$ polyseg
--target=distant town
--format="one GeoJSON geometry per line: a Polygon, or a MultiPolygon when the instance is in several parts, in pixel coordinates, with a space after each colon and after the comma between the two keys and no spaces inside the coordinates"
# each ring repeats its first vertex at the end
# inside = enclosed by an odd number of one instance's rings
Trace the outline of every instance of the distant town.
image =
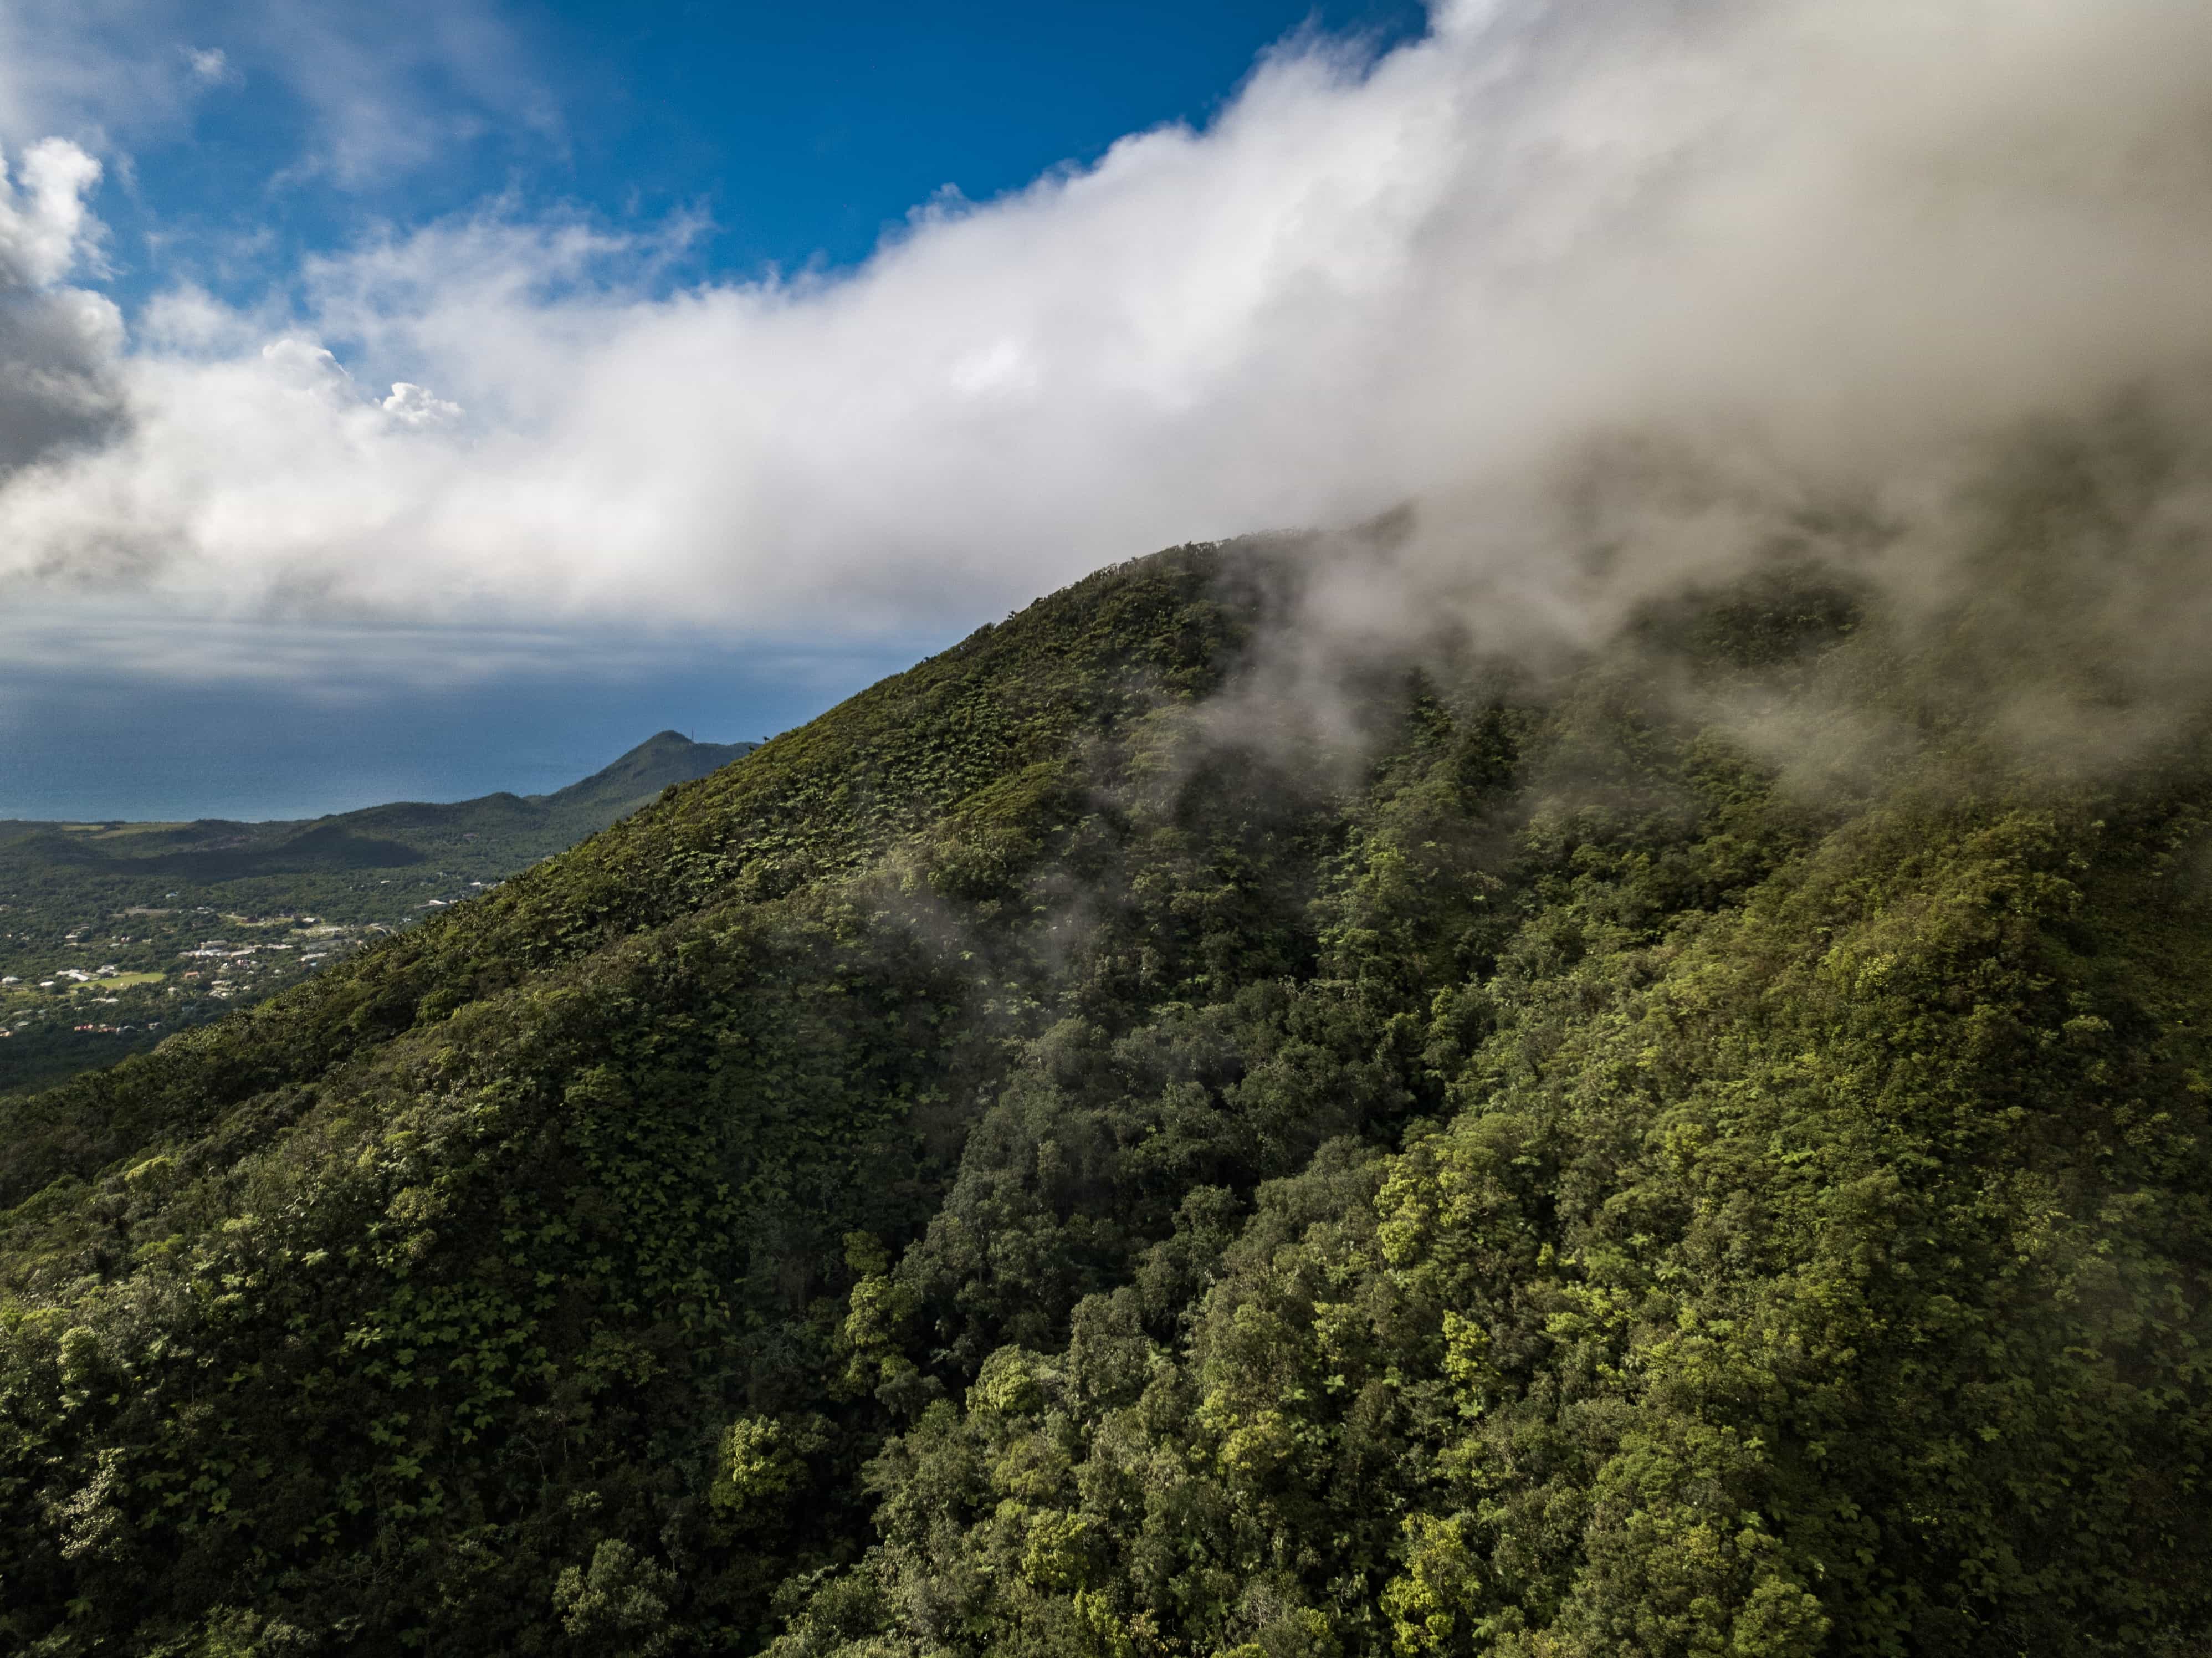
{"type": "MultiPolygon", "coordinates": [[[[498,881],[453,882],[435,893],[394,892],[390,920],[337,920],[311,912],[260,913],[222,910],[212,905],[135,905],[90,920],[74,919],[57,932],[50,904],[15,898],[0,904],[0,1042],[32,1043],[62,1052],[81,1048],[87,1037],[137,1047],[182,1026],[201,1023],[302,980],[380,938],[498,885],[498,881]]],[[[37,1080],[54,1066],[9,1064],[14,1051],[0,1057],[0,1078],[21,1069],[37,1080]]],[[[373,884],[390,894],[395,883],[381,879],[373,884]]]]}

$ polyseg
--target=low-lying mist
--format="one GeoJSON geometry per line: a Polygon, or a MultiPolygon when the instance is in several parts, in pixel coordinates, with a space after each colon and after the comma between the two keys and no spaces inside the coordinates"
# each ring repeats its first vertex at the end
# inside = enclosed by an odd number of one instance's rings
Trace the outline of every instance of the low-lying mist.
{"type": "Polygon", "coordinates": [[[2212,459],[2203,387],[2139,384],[2075,415],[2029,418],[1861,476],[1748,465],[1745,449],[1648,433],[1597,442],[1486,493],[1417,504],[1352,532],[1315,538],[1293,557],[1304,572],[1221,720],[1256,731],[1289,720],[1304,739],[1360,746],[1354,709],[1379,663],[1464,680],[1471,665],[1517,677],[1524,690],[1599,662],[1674,715],[1723,726],[1805,786],[1825,788],[1936,749],[1974,774],[2025,770],[2058,782],[2106,780],[2197,735],[2212,702],[2212,663],[2201,645],[2212,618],[2212,459]]]}

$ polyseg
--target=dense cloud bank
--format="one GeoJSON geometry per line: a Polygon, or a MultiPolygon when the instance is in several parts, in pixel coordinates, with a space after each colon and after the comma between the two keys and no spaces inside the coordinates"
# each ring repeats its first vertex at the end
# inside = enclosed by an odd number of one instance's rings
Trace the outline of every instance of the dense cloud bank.
{"type": "MultiPolygon", "coordinates": [[[[2212,344],[2212,11],[2154,0],[1875,0],[1861,4],[1504,1],[1441,7],[1428,37],[1374,60],[1326,39],[1279,49],[1206,130],[1161,129],[995,203],[936,203],[855,272],[666,288],[685,226],[643,237],[497,205],[306,267],[297,302],[242,312],[192,291],[167,295],[124,329],[98,295],[93,159],[61,142],[9,158],[17,180],[0,221],[0,353],[15,364],[0,416],[0,576],[254,612],[627,618],[756,631],[866,632],[1015,603],[1099,563],[1169,542],[1273,525],[1346,524],[1411,501],[1419,529],[1398,567],[1419,578],[1368,620],[1446,594],[1469,614],[1586,634],[1632,599],[1839,501],[1883,531],[1883,568],[1915,590],[1942,588],[1990,442],[2025,425],[2182,397],[2212,344]]],[[[2196,533],[2180,509],[2163,510],[2168,542],[2196,533]]]]}
{"type": "Polygon", "coordinates": [[[8,176],[0,176],[0,477],[58,451],[106,437],[122,412],[121,319],[112,301],[62,282],[74,266],[96,261],[98,227],[83,198],[100,176],[100,164],[75,144],[49,139],[28,148],[8,176]]]}

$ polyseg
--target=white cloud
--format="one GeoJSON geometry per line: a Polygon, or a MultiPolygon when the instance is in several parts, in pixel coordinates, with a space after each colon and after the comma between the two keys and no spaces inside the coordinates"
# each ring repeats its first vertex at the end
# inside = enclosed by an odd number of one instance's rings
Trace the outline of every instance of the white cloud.
{"type": "Polygon", "coordinates": [[[0,579],[134,591],[230,610],[662,620],[760,633],[865,633],[993,612],[1106,561],[1194,537],[1353,519],[1411,500],[1451,503],[1449,558],[1512,563],[1541,588],[1513,516],[1480,507],[1608,433],[1729,434],[1738,471],[1893,472],[2001,423],[2201,362],[2212,335],[2212,157],[2200,142],[2212,73],[2212,11],[2151,0],[1922,0],[1498,3],[1443,9],[1431,38],[1366,64],[1321,41],[1278,53],[1206,131],[1170,128],[1126,138],[1097,163],[981,207],[945,201],[849,276],[659,289],[665,244],[498,208],[303,268],[301,307],[276,329],[192,294],[173,299],[109,364],[127,390],[130,421],[98,447],[21,471],[0,486],[0,579]],[[330,348],[393,389],[379,398],[339,367],[330,348]]]}
{"type": "Polygon", "coordinates": [[[0,478],[65,449],[94,444],[111,432],[124,410],[123,321],[112,303],[96,293],[64,285],[64,279],[78,268],[100,268],[100,227],[85,205],[85,196],[100,178],[100,164],[73,143],[49,138],[30,147],[12,169],[0,154],[0,478]]]}
{"type": "Polygon", "coordinates": [[[313,176],[349,187],[433,165],[453,148],[493,131],[558,142],[559,112],[531,70],[531,52],[489,0],[390,0],[374,8],[334,7],[284,0],[233,0],[263,53],[315,114],[311,149],[282,176],[289,183],[313,176]]]}
{"type": "Polygon", "coordinates": [[[381,401],[380,407],[397,422],[410,428],[443,426],[460,417],[464,411],[458,404],[439,398],[419,385],[402,381],[392,384],[391,394],[381,401]]]}
{"type": "Polygon", "coordinates": [[[177,136],[212,88],[246,82],[282,86],[304,114],[303,150],[284,169],[294,181],[311,176],[347,187],[378,183],[434,161],[453,146],[495,131],[526,134],[538,143],[559,141],[560,117],[535,72],[532,50],[502,19],[498,0],[390,0],[374,7],[331,6],[308,0],[68,0],[67,3],[0,4],[0,143],[20,146],[57,134],[116,161],[140,142],[177,136]],[[227,39],[226,48],[192,44],[210,33],[227,39]]]}
{"type": "Polygon", "coordinates": [[[67,6],[0,5],[0,143],[19,149],[44,137],[64,135],[97,151],[114,131],[163,125],[173,120],[188,100],[189,67],[166,47],[147,52],[137,43],[161,36],[161,0],[76,0],[67,6]]]}
{"type": "Polygon", "coordinates": [[[3,155],[0,157],[0,285],[9,289],[46,288],[56,283],[80,263],[96,258],[99,228],[84,199],[101,176],[101,164],[76,144],[51,137],[32,145],[21,156],[11,180],[3,155]]]}

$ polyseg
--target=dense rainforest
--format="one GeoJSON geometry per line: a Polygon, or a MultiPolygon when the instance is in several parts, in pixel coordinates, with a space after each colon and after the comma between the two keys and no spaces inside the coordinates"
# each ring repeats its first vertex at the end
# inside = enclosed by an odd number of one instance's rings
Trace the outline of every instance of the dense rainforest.
{"type": "MultiPolygon", "coordinates": [[[[2124,765],[2057,764],[1995,716],[2017,671],[2048,687],[2087,667],[2022,642],[2078,570],[1971,587],[1915,622],[1848,568],[1796,550],[1636,607],[1617,635],[1534,666],[1441,639],[1397,650],[1295,650],[1315,545],[1282,537],[1176,550],[1091,576],[507,883],[258,1005],[0,1112],[0,1648],[36,1655],[760,1654],[802,1658],[2203,1654],[2212,1626],[2212,765],[2186,714],[2141,730],[2124,765]]],[[[2104,511],[2094,477],[2045,507],[2089,521],[2104,511]]]]}

